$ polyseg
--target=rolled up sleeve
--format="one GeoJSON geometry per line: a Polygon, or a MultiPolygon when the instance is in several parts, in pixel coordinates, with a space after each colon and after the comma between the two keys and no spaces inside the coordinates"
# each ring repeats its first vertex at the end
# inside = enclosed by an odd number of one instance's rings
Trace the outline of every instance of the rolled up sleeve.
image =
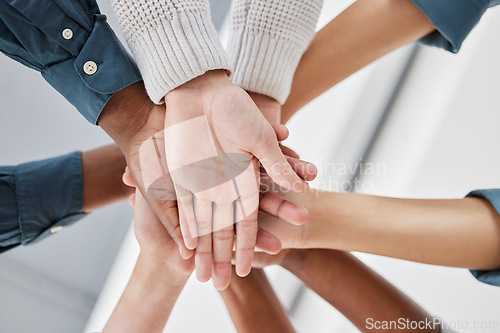
{"type": "Polygon", "coordinates": [[[68,100],[89,122],[96,124],[102,110],[114,93],[142,79],[135,62],[120,42],[106,21],[106,16],[100,14],[97,4],[94,0],[69,1],[65,0],[39,1],[34,0],[28,1],[0,0],[0,50],[9,57],[29,67],[40,71],[45,80],[68,100]]]}
{"type": "MultiPolygon", "coordinates": [[[[474,191],[468,194],[468,197],[475,197],[482,198],[490,202],[496,211],[500,214],[500,189],[490,189],[488,190],[480,190],[474,191]]],[[[493,270],[489,271],[479,270],[471,270],[472,275],[480,281],[491,285],[500,286],[500,270],[493,270]]]]}
{"type": "Polygon", "coordinates": [[[479,21],[488,8],[499,4],[500,0],[411,0],[430,20],[437,30],[419,41],[424,44],[439,47],[454,53],[459,51],[464,41],[479,21]]]}
{"type": "Polygon", "coordinates": [[[83,209],[83,192],[81,158],[81,152],[75,152],[70,154],[50,159],[22,164],[18,166],[0,167],[0,253],[19,245],[26,245],[37,242],[75,222],[84,216],[83,209]]]}

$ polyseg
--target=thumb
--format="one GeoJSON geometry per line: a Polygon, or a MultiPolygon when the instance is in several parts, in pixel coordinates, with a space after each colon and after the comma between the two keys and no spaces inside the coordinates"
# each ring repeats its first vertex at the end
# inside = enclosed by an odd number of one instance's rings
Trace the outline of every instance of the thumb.
{"type": "Polygon", "coordinates": [[[283,154],[277,140],[275,132],[270,129],[264,133],[264,140],[260,140],[258,144],[251,152],[260,162],[268,174],[275,183],[284,188],[296,192],[303,192],[309,189],[308,183],[299,177],[292,168],[283,154]]]}

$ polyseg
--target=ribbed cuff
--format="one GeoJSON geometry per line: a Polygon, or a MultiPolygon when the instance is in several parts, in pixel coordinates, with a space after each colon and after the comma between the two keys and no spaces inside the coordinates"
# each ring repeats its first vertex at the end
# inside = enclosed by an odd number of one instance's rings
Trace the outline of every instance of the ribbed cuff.
{"type": "Polygon", "coordinates": [[[135,59],[143,77],[148,94],[154,103],[159,104],[167,93],[181,85],[211,70],[222,69],[231,71],[230,62],[222,46],[217,32],[208,16],[201,13],[189,13],[189,15],[175,12],[170,20],[164,20],[154,28],[143,29],[135,33],[128,41],[135,59]]]}
{"type": "Polygon", "coordinates": [[[237,85],[248,91],[259,93],[274,98],[282,104],[285,102],[290,92],[294,74],[305,48],[292,40],[282,38],[278,38],[271,35],[257,34],[248,30],[239,29],[231,31],[229,40],[228,53],[233,62],[234,72],[230,79],[237,85]]]}

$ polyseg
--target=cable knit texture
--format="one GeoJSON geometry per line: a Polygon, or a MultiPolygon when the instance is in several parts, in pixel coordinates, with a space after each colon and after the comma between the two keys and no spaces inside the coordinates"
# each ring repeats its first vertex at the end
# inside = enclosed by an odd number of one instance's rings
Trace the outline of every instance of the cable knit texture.
{"type": "Polygon", "coordinates": [[[210,70],[223,69],[230,71],[230,62],[222,46],[217,32],[211,20],[208,0],[111,0],[126,39],[143,77],[147,91],[153,102],[159,104],[168,92],[210,70]]]}
{"type": "Polygon", "coordinates": [[[246,90],[263,94],[271,97],[283,104],[290,93],[294,73],[303,54],[313,39],[323,0],[236,0],[233,4],[228,51],[234,70],[231,80],[246,90]]]}

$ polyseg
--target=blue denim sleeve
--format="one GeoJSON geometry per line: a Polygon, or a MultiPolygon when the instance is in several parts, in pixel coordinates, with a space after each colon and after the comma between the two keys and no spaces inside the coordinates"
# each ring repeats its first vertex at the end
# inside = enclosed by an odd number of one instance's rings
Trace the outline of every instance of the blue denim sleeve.
{"type": "MultiPolygon", "coordinates": [[[[471,197],[476,197],[485,199],[490,202],[496,211],[500,214],[500,189],[491,189],[489,190],[479,190],[471,192],[466,196],[471,197]]],[[[491,285],[500,286],[500,270],[485,271],[479,270],[471,270],[472,275],[480,281],[491,285]]]]}
{"type": "Polygon", "coordinates": [[[83,209],[83,192],[81,158],[81,152],[76,152],[63,156],[16,166],[0,167],[0,253],[19,245],[25,245],[37,242],[58,231],[64,227],[72,224],[84,216],[83,209]]]}
{"type": "Polygon", "coordinates": [[[101,14],[95,0],[53,0],[49,1],[29,0],[24,1],[12,0],[0,0],[0,50],[9,57],[33,69],[40,71],[45,80],[67,99],[89,122],[96,124],[101,111],[114,93],[142,79],[133,59],[124,48],[106,21],[106,16],[101,14]]]}
{"type": "Polygon", "coordinates": [[[411,0],[430,20],[436,29],[436,31],[425,37],[420,40],[421,43],[442,48],[451,52],[456,53],[460,50],[462,44],[469,34],[479,21],[486,10],[490,7],[500,4],[500,0],[411,0]]]}

